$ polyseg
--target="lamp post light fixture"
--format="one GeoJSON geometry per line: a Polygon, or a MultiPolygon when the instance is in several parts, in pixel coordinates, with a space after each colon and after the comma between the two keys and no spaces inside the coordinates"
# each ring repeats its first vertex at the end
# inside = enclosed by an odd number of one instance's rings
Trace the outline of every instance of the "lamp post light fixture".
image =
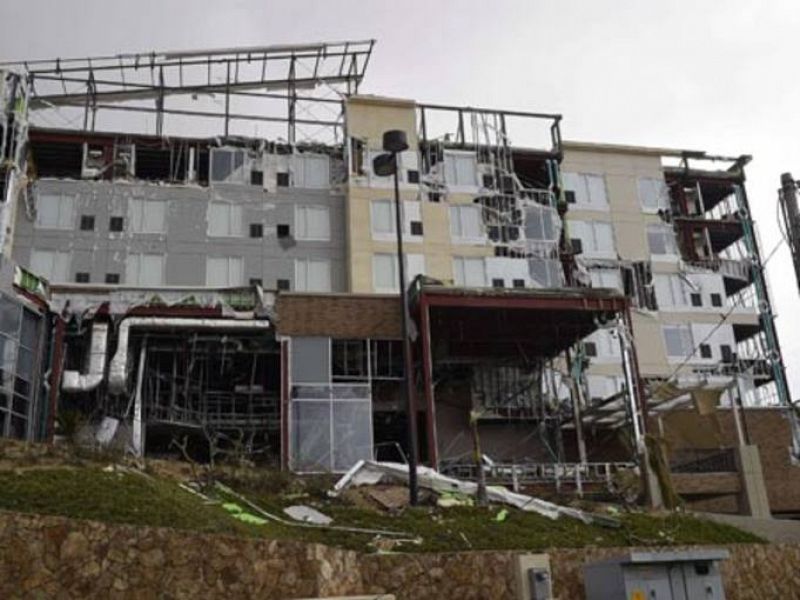
{"type": "Polygon", "coordinates": [[[409,148],[405,131],[390,130],[383,133],[382,146],[385,153],[378,155],[373,161],[373,171],[380,176],[394,175],[394,195],[399,293],[401,305],[404,364],[404,375],[409,455],[408,461],[409,473],[409,495],[410,503],[413,507],[418,504],[417,457],[417,430],[415,394],[414,392],[413,363],[409,330],[409,313],[404,261],[402,215],[399,190],[398,154],[409,148]]]}

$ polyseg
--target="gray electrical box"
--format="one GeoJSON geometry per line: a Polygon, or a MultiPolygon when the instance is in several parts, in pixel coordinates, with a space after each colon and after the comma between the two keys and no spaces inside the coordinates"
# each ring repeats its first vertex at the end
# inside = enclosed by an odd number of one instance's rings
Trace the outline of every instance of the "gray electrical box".
{"type": "Polygon", "coordinates": [[[552,584],[550,571],[549,556],[545,554],[522,554],[515,557],[515,567],[517,587],[517,600],[552,600],[552,584]]]}
{"type": "Polygon", "coordinates": [[[718,562],[729,557],[728,550],[707,549],[703,550],[656,552],[635,552],[613,559],[585,564],[584,569],[584,580],[587,600],[724,600],[725,596],[718,562]]]}

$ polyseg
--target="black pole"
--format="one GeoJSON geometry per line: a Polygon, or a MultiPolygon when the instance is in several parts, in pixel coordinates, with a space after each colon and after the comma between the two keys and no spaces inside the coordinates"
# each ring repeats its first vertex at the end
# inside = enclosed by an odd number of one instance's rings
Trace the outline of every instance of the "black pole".
{"type": "Polygon", "coordinates": [[[410,341],[409,328],[409,314],[404,261],[402,215],[400,202],[397,153],[393,151],[394,180],[395,220],[397,240],[399,292],[401,305],[404,364],[404,377],[406,400],[406,410],[408,422],[409,465],[409,504],[415,507],[418,503],[417,454],[417,434],[416,411],[413,400],[414,391],[413,364],[410,341]]]}

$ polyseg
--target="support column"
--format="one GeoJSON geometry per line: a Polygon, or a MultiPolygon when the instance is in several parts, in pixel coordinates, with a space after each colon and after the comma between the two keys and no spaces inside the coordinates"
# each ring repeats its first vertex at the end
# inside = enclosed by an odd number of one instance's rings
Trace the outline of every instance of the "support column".
{"type": "Polygon", "coordinates": [[[430,466],[438,471],[438,455],[434,401],[434,395],[432,375],[432,363],[430,329],[430,320],[429,307],[423,293],[420,298],[420,335],[422,343],[423,386],[426,405],[427,435],[428,453],[430,466]]]}

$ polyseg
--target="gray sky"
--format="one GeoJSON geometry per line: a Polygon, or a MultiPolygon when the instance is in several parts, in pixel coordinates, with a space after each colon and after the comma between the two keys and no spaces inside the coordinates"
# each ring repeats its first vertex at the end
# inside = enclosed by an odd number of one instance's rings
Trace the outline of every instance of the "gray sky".
{"type": "MultiPolygon", "coordinates": [[[[401,0],[397,2],[316,0],[138,0],[134,3],[106,0],[2,0],[0,18],[6,33],[0,37],[0,59],[52,58],[143,51],[375,38],[378,42],[361,91],[433,102],[563,113],[563,137],[570,139],[700,149],[722,154],[752,154],[748,190],[766,256],[779,238],[776,222],[776,192],[781,171],[791,170],[800,179],[800,85],[797,81],[800,7],[795,0],[746,1],[544,0],[401,0]]],[[[800,396],[800,300],[788,251],[783,246],[768,265],[780,336],[794,397],[800,396]]]]}

